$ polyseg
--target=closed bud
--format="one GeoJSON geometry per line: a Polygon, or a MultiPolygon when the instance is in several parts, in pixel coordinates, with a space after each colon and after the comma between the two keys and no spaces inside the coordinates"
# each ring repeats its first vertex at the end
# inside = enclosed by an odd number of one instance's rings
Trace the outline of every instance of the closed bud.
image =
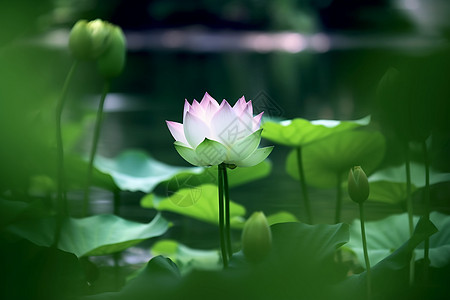
{"type": "Polygon", "coordinates": [[[112,25],[111,24],[111,28],[109,38],[109,43],[108,47],[104,53],[100,56],[97,62],[98,72],[104,77],[109,79],[110,78],[118,76],[122,71],[125,65],[126,43],[125,37],[120,27],[112,25]]]}
{"type": "Polygon", "coordinates": [[[251,216],[246,222],[243,229],[242,236],[242,249],[244,254],[246,258],[249,262],[256,263],[260,262],[267,256],[271,249],[272,241],[272,236],[270,228],[266,218],[263,212],[254,212],[251,216]]]}
{"type": "Polygon", "coordinates": [[[97,19],[89,22],[85,20],[81,20],[76,23],[72,29],[69,38],[69,47],[75,58],[82,60],[94,60],[100,57],[109,47],[111,31],[113,27],[110,23],[97,19]]]}
{"type": "Polygon", "coordinates": [[[97,20],[90,21],[87,25],[90,34],[92,46],[91,51],[92,58],[95,59],[99,58],[108,48],[110,44],[110,38],[113,26],[113,25],[108,22],[99,19],[95,19],[97,20]]]}
{"type": "Polygon", "coordinates": [[[91,58],[92,44],[91,39],[91,35],[87,26],[88,22],[85,20],[79,20],[73,27],[70,33],[69,38],[69,47],[72,53],[76,59],[86,60],[91,58]]]}
{"type": "Polygon", "coordinates": [[[351,169],[350,170],[348,178],[348,192],[350,197],[353,201],[358,203],[362,203],[368,199],[369,193],[369,183],[367,177],[365,173],[360,166],[356,166],[351,169]]]}

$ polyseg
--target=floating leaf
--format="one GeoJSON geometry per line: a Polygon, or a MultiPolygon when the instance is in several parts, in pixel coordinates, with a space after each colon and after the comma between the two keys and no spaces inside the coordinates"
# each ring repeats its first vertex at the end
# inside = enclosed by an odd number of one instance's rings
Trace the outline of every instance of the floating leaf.
{"type": "Polygon", "coordinates": [[[157,255],[163,255],[168,257],[176,263],[182,274],[185,274],[194,269],[207,270],[220,270],[222,267],[218,250],[203,250],[190,248],[173,240],[161,240],[154,244],[151,250],[152,254],[157,255]]]}
{"type": "Polygon", "coordinates": [[[262,137],[283,145],[294,147],[303,146],[340,132],[349,130],[366,125],[370,122],[370,116],[368,116],[359,120],[351,121],[325,120],[320,120],[310,121],[300,118],[278,122],[270,121],[264,123],[262,127],[263,127],[262,137]]]}
{"type": "MultiPolygon", "coordinates": [[[[400,214],[391,216],[381,220],[365,223],[369,256],[371,264],[375,264],[388,256],[402,245],[405,241],[409,239],[409,231],[408,218],[407,214],[400,214]]],[[[432,212],[430,218],[434,225],[438,228],[439,232],[433,235],[430,239],[430,253],[429,255],[431,266],[436,267],[442,267],[450,263],[450,216],[445,215],[437,212],[432,212]]],[[[350,240],[346,247],[349,247],[356,255],[361,265],[365,266],[361,239],[360,224],[360,220],[356,220],[351,224],[350,231],[350,240]]],[[[423,259],[423,245],[419,245],[415,251],[415,260],[423,259]]],[[[414,223],[418,223],[419,217],[414,216],[414,223]]]]}
{"type": "MultiPolygon", "coordinates": [[[[68,218],[64,220],[62,227],[58,248],[64,251],[74,253],[77,257],[88,256],[103,255],[118,252],[137,244],[149,238],[162,235],[167,231],[169,224],[165,219],[158,215],[148,224],[142,224],[126,220],[114,215],[98,215],[80,219],[68,218]]],[[[8,227],[9,231],[34,243],[40,246],[52,246],[56,228],[56,219],[52,217],[33,220],[22,221],[8,227]]]]}
{"type": "MultiPolygon", "coordinates": [[[[214,224],[218,224],[218,187],[211,184],[206,184],[190,188],[185,188],[178,191],[169,197],[161,198],[153,194],[150,194],[144,197],[141,201],[141,205],[146,208],[153,208],[159,211],[168,211],[191,217],[203,221],[214,224]]],[[[231,202],[230,205],[230,222],[232,227],[242,227],[244,221],[242,217],[245,215],[245,208],[237,203],[231,202]]]]}
{"type": "Polygon", "coordinates": [[[111,176],[116,184],[121,190],[134,191],[139,191],[147,193],[151,192],[156,185],[171,178],[181,172],[188,172],[194,174],[199,174],[204,170],[198,167],[192,168],[170,166],[154,159],[148,156],[145,152],[137,150],[129,150],[122,153],[114,159],[110,159],[99,156],[96,158],[94,163],[96,168],[102,172],[111,176]]]}
{"type": "MultiPolygon", "coordinates": [[[[302,156],[306,180],[307,183],[313,186],[321,188],[327,188],[336,186],[338,174],[347,175],[350,168],[356,165],[360,165],[368,174],[374,171],[374,170],[383,159],[385,150],[385,139],[381,133],[374,131],[348,131],[333,135],[319,141],[310,144],[302,148],[302,156]]],[[[296,150],[295,149],[289,153],[286,164],[287,171],[294,179],[299,179],[296,150]]]]}

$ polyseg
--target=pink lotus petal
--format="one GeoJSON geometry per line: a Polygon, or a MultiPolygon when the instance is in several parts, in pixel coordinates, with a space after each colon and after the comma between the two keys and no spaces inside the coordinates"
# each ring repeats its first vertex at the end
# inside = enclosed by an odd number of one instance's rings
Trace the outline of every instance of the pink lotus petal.
{"type": "Polygon", "coordinates": [[[260,127],[261,121],[262,115],[263,117],[264,112],[261,112],[261,113],[254,117],[253,120],[253,130],[258,130],[260,127]]]}
{"type": "Polygon", "coordinates": [[[189,111],[186,115],[185,121],[183,125],[184,129],[184,132],[187,142],[195,149],[205,138],[210,136],[209,126],[203,121],[198,117],[193,114],[189,111]]]}
{"type": "Polygon", "coordinates": [[[168,128],[175,140],[180,142],[186,145],[189,145],[185,137],[184,131],[183,124],[176,122],[170,121],[166,121],[168,128]]]}
{"type": "Polygon", "coordinates": [[[236,138],[236,132],[238,128],[239,120],[238,118],[229,104],[225,99],[221,104],[219,109],[214,115],[211,120],[211,126],[213,139],[217,141],[221,142],[225,145],[229,146],[233,143],[236,138]]]}
{"type": "Polygon", "coordinates": [[[240,115],[245,108],[246,108],[247,104],[243,95],[242,97],[238,99],[238,100],[233,107],[234,111],[235,111],[236,115],[240,115]]]}
{"type": "Polygon", "coordinates": [[[183,124],[185,120],[186,113],[190,110],[191,106],[187,100],[186,98],[185,100],[183,114],[183,124]]]}
{"type": "Polygon", "coordinates": [[[247,102],[247,110],[249,114],[253,116],[253,109],[252,102],[251,100],[247,102]]]}
{"type": "Polygon", "coordinates": [[[218,104],[216,107],[212,102],[209,102],[207,108],[205,110],[205,120],[209,125],[212,118],[218,110],[219,108],[218,104]]]}
{"type": "Polygon", "coordinates": [[[205,111],[210,104],[211,103],[216,104],[215,106],[219,107],[219,105],[216,100],[212,97],[206,92],[200,103],[200,104],[205,111]]]}
{"type": "Polygon", "coordinates": [[[244,110],[239,116],[238,131],[240,132],[239,136],[241,137],[245,137],[249,135],[255,131],[253,128],[253,115],[249,114],[249,110],[244,110]]]}
{"type": "Polygon", "coordinates": [[[192,104],[192,110],[191,112],[197,115],[201,115],[204,110],[202,106],[200,105],[198,101],[194,99],[193,103],[192,104]]]}

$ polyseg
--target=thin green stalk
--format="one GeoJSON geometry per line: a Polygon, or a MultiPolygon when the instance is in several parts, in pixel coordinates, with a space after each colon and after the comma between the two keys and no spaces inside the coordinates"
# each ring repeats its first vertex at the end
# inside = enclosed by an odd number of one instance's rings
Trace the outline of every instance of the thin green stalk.
{"type": "Polygon", "coordinates": [[[62,134],[62,128],[61,124],[62,114],[68,90],[68,87],[77,66],[77,61],[74,61],[70,69],[63,85],[62,92],[56,106],[56,111],[55,115],[56,119],[56,135],[57,157],[57,200],[58,212],[62,214],[67,214],[67,206],[65,194],[65,187],[64,164],[64,152],[62,134]]]}
{"type": "MultiPolygon", "coordinates": [[[[430,166],[426,142],[425,139],[422,143],[423,153],[425,165],[425,184],[424,197],[425,209],[424,216],[428,221],[430,218],[431,205],[430,200],[430,191],[429,174],[429,170],[430,166]]],[[[429,260],[429,238],[427,238],[424,243],[424,282],[426,283],[428,282],[429,260]]]]}
{"type": "Polygon", "coordinates": [[[336,194],[336,203],[335,218],[335,222],[336,224],[340,222],[341,218],[342,196],[342,192],[341,181],[342,173],[337,173],[337,177],[336,194]]]}
{"type": "Polygon", "coordinates": [[[301,188],[303,196],[304,203],[307,216],[307,221],[309,224],[313,224],[313,220],[310,203],[309,198],[305,177],[302,158],[302,147],[300,146],[296,148],[297,156],[298,167],[300,180],[301,188]]]}
{"type": "MultiPolygon", "coordinates": [[[[408,142],[405,142],[404,146],[405,158],[406,185],[406,195],[407,193],[406,201],[408,217],[409,228],[410,238],[413,234],[414,229],[413,214],[413,209],[411,193],[411,180],[410,161],[410,157],[408,142]]],[[[409,273],[409,282],[411,286],[414,283],[415,271],[415,256],[413,251],[410,262],[409,273]]]]}
{"type": "Polygon", "coordinates": [[[228,182],[227,169],[225,165],[223,168],[223,183],[224,187],[225,207],[225,222],[226,242],[227,246],[228,258],[231,259],[232,255],[231,239],[230,220],[230,206],[229,191],[228,182]]]}
{"type": "Polygon", "coordinates": [[[91,148],[90,156],[87,174],[83,200],[83,216],[86,216],[88,214],[89,200],[89,190],[91,182],[93,164],[97,150],[100,133],[103,117],[103,112],[104,104],[105,100],[110,88],[110,81],[105,82],[99,105],[97,112],[93,141],[91,148]]]}
{"type": "MultiPolygon", "coordinates": [[[[122,252],[117,252],[113,254],[114,266],[114,275],[115,289],[119,291],[120,284],[120,280],[119,282],[120,276],[120,261],[122,257],[122,252]]],[[[121,215],[120,214],[120,203],[121,198],[120,189],[115,189],[113,192],[113,197],[114,195],[113,202],[113,214],[117,216],[121,215]]]]}
{"type": "Polygon", "coordinates": [[[366,265],[366,270],[367,278],[366,276],[367,292],[367,299],[370,299],[371,291],[371,270],[369,258],[365,231],[365,225],[364,223],[365,219],[363,207],[363,203],[359,203],[360,217],[361,231],[363,247],[365,263],[366,265]]]}
{"type": "Polygon", "coordinates": [[[55,112],[56,128],[56,147],[57,181],[57,188],[56,205],[58,214],[57,215],[57,225],[56,227],[53,245],[55,247],[58,245],[62,224],[64,217],[68,214],[67,201],[65,193],[64,156],[64,153],[61,124],[62,114],[67,94],[69,84],[72,78],[75,71],[78,62],[74,60],[63,85],[61,95],[57,103],[55,112]]]}
{"type": "Polygon", "coordinates": [[[223,173],[223,168],[225,168],[226,167],[222,164],[221,163],[218,167],[218,180],[219,214],[219,226],[220,242],[223,264],[224,268],[227,268],[228,264],[228,259],[225,241],[224,222],[224,194],[223,190],[224,186],[223,173]]]}

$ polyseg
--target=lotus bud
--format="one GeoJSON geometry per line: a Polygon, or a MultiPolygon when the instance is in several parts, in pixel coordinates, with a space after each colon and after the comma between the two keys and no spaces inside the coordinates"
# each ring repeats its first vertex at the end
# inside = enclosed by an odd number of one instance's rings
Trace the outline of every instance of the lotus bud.
{"type": "Polygon", "coordinates": [[[369,183],[367,177],[365,173],[360,166],[356,166],[350,169],[348,180],[348,192],[350,197],[354,202],[358,203],[362,203],[368,199],[369,193],[369,183]]]}
{"type": "Polygon", "coordinates": [[[69,40],[69,47],[72,53],[76,59],[85,60],[91,59],[92,44],[91,39],[91,35],[87,26],[88,22],[85,20],[79,20],[73,27],[70,33],[69,40]]]}
{"type": "Polygon", "coordinates": [[[75,57],[76,58],[82,60],[94,60],[100,57],[109,47],[111,31],[113,27],[113,25],[105,21],[98,19],[88,22],[85,20],[81,20],[76,23],[72,29],[69,38],[69,47],[75,57]]]}
{"type": "Polygon", "coordinates": [[[247,260],[253,263],[257,263],[263,260],[267,256],[270,251],[272,242],[272,237],[270,228],[267,220],[263,212],[254,212],[251,216],[246,222],[243,229],[242,236],[242,249],[245,256],[247,260]]]}
{"type": "Polygon", "coordinates": [[[118,76],[122,71],[125,65],[126,43],[124,35],[120,27],[112,25],[110,25],[111,27],[109,38],[109,45],[105,52],[99,58],[97,62],[98,72],[99,70],[100,74],[106,78],[110,78],[118,76]]]}

